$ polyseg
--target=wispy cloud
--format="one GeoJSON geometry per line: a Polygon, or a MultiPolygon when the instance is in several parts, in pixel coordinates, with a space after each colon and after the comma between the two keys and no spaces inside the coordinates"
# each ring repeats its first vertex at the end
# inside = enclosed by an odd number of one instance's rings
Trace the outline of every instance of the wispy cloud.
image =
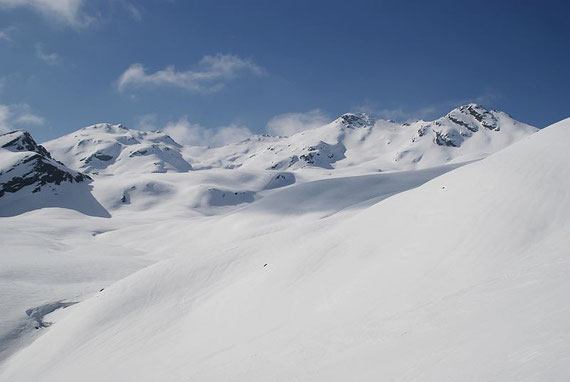
{"type": "Polygon", "coordinates": [[[170,135],[173,139],[182,144],[201,146],[222,146],[227,144],[237,142],[246,139],[252,135],[250,129],[245,126],[235,124],[214,128],[207,128],[197,124],[191,123],[186,116],[177,121],[167,123],[163,129],[164,132],[170,135]]]}
{"type": "Polygon", "coordinates": [[[136,128],[143,131],[149,131],[158,130],[157,128],[158,120],[158,116],[155,114],[146,114],[136,118],[136,128]]]}
{"type": "Polygon", "coordinates": [[[8,42],[12,41],[12,39],[10,35],[10,29],[8,28],[3,28],[5,29],[0,29],[0,41],[8,41],[8,42]]]}
{"type": "Polygon", "coordinates": [[[488,93],[475,97],[462,99],[448,100],[431,104],[416,108],[401,107],[393,108],[382,108],[370,102],[366,102],[363,104],[353,108],[354,111],[363,112],[378,118],[393,120],[401,122],[408,122],[420,119],[428,120],[440,117],[444,115],[456,107],[470,103],[477,103],[487,107],[501,97],[494,93],[488,93]]]}
{"type": "Polygon", "coordinates": [[[142,9],[129,2],[124,2],[124,6],[126,10],[133,19],[138,22],[142,21],[142,9]]]}
{"type": "Polygon", "coordinates": [[[14,104],[10,105],[0,104],[0,132],[2,133],[21,128],[25,128],[31,126],[36,126],[43,125],[46,120],[42,117],[32,112],[28,104],[14,104]]]}
{"type": "Polygon", "coordinates": [[[19,7],[31,9],[42,16],[46,19],[56,24],[65,25],[75,27],[83,27],[91,23],[94,19],[82,13],[82,8],[84,4],[84,0],[0,0],[0,7],[9,8],[17,8],[19,7]]]}
{"type": "Polygon", "coordinates": [[[434,106],[426,106],[421,108],[411,109],[400,108],[388,109],[375,109],[368,107],[360,107],[356,108],[356,111],[365,113],[373,116],[377,118],[406,122],[419,119],[427,119],[438,116],[439,108],[434,106]]]}
{"type": "Polygon", "coordinates": [[[61,63],[61,56],[54,52],[50,53],[46,52],[43,46],[43,45],[38,43],[35,47],[36,52],[36,56],[47,64],[53,66],[57,65],[61,63]]]}
{"type": "Polygon", "coordinates": [[[330,118],[319,109],[315,109],[304,113],[287,113],[275,116],[267,123],[266,128],[269,134],[289,136],[302,131],[318,127],[330,122],[330,118]]]}
{"type": "Polygon", "coordinates": [[[244,59],[234,55],[217,54],[213,56],[204,56],[194,70],[179,71],[172,65],[153,73],[147,73],[142,64],[138,63],[132,65],[121,75],[117,81],[117,87],[119,91],[123,91],[129,88],[156,87],[174,87],[199,92],[214,92],[223,88],[226,81],[243,74],[261,75],[265,74],[265,70],[249,59],[244,59]]]}

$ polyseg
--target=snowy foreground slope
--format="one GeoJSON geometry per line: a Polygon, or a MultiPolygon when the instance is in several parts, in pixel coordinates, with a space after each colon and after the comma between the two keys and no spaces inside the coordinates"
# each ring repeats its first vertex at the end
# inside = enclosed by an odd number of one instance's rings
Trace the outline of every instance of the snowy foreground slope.
{"type": "Polygon", "coordinates": [[[71,208],[46,208],[0,220],[2,249],[0,273],[0,302],[2,317],[0,324],[0,361],[47,330],[50,322],[54,322],[51,312],[65,303],[81,301],[114,282],[143,267],[163,259],[178,255],[188,256],[191,262],[195,256],[234,247],[233,243],[302,224],[307,225],[307,231],[314,229],[313,221],[340,216],[348,216],[383,198],[417,186],[460,165],[448,165],[435,168],[410,172],[383,173],[351,177],[334,178],[296,184],[285,188],[272,188],[259,192],[258,200],[252,204],[217,206],[208,200],[195,207],[192,195],[201,190],[235,188],[237,184],[253,189],[268,183],[273,184],[274,175],[264,173],[210,170],[193,174],[151,174],[133,178],[123,175],[119,181],[111,177],[96,178],[93,193],[112,213],[112,218],[84,214],[71,208]],[[139,189],[129,190],[128,203],[120,201],[122,188],[134,181],[139,189]]]}
{"type": "MultiPolygon", "coordinates": [[[[80,303],[59,311],[55,324],[29,346],[14,354],[1,366],[0,381],[64,381],[137,380],[141,381],[300,380],[536,381],[541,380],[564,381],[570,377],[570,280],[567,276],[570,269],[570,165],[570,118],[528,137],[483,160],[456,168],[418,187],[399,193],[393,188],[387,194],[365,195],[329,211],[315,207],[315,219],[293,217],[278,203],[300,186],[309,188],[298,196],[329,188],[308,183],[284,189],[267,190],[263,199],[226,215],[153,224],[151,217],[128,230],[98,234],[101,240],[135,250],[138,246],[155,248],[144,258],[160,258],[165,251],[177,254],[122,279],[80,303]]],[[[134,218],[134,212],[126,211],[110,219],[117,227],[134,218]]],[[[39,211],[8,219],[21,225],[45,212],[39,211]]],[[[377,187],[383,184],[377,177],[390,176],[408,178],[418,174],[417,172],[374,175],[377,187]]],[[[86,224],[93,230],[105,218],[89,217],[86,224]]]]}

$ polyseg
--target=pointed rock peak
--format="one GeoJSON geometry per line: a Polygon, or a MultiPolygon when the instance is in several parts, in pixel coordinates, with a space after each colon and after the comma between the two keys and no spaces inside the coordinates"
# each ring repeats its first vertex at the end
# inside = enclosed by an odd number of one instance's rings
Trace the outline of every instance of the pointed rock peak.
{"type": "Polygon", "coordinates": [[[364,127],[373,126],[376,121],[364,113],[345,113],[335,121],[341,122],[345,126],[351,128],[359,128],[364,127]]]}
{"type": "Polygon", "coordinates": [[[478,130],[479,125],[490,130],[499,130],[497,118],[494,113],[475,103],[471,103],[469,104],[460,106],[448,113],[446,117],[452,122],[458,125],[463,126],[474,132],[478,130]]]}
{"type": "Polygon", "coordinates": [[[41,155],[46,157],[51,158],[51,156],[47,150],[42,146],[37,144],[30,134],[26,131],[22,130],[16,130],[0,135],[0,147],[12,151],[26,151],[35,152],[41,155]]]}
{"type": "Polygon", "coordinates": [[[463,105],[456,108],[449,112],[448,115],[461,114],[474,117],[477,121],[481,122],[486,116],[491,116],[493,115],[492,111],[487,110],[487,109],[480,105],[475,103],[471,103],[469,104],[463,105]]]}
{"type": "Polygon", "coordinates": [[[476,103],[468,103],[470,104],[462,105],[455,109],[456,110],[463,113],[470,114],[482,114],[489,113],[489,110],[488,110],[481,105],[476,103]]]}
{"type": "Polygon", "coordinates": [[[2,197],[7,193],[14,193],[29,186],[32,193],[40,191],[45,185],[54,186],[59,186],[62,182],[77,183],[90,180],[88,176],[70,169],[53,158],[49,152],[42,146],[37,144],[28,132],[24,131],[14,131],[0,135],[0,155],[7,154],[6,151],[17,153],[8,155],[8,159],[2,161],[3,168],[0,168],[0,197],[2,197]]]}

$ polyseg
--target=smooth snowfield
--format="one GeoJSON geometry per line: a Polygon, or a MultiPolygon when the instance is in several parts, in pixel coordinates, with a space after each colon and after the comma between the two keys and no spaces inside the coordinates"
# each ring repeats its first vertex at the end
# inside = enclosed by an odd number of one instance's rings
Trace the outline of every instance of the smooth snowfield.
{"type": "MultiPolygon", "coordinates": [[[[287,173],[214,169],[192,173],[123,175],[119,177],[107,176],[99,178],[92,185],[63,184],[56,188],[57,193],[47,192],[30,193],[25,190],[1,198],[0,211],[9,212],[14,209],[30,209],[28,213],[0,219],[2,250],[0,273],[0,305],[2,314],[0,324],[0,361],[48,330],[45,326],[36,329],[38,321],[25,312],[45,305],[55,306],[62,301],[79,302],[145,266],[178,255],[186,256],[190,262],[197,256],[234,247],[235,243],[295,226],[306,225],[308,233],[314,228],[312,222],[331,216],[347,216],[382,198],[417,186],[458,166],[448,165],[431,169],[409,172],[382,173],[363,176],[334,178],[287,185],[294,177],[287,173]],[[231,205],[226,199],[238,203],[244,191],[218,192],[225,189],[239,190],[255,189],[256,202],[231,205]],[[104,214],[97,215],[87,209],[91,200],[100,202],[104,214]],[[37,205],[62,207],[36,209],[37,205]],[[84,187],[93,187],[93,194],[85,192],[84,187]]],[[[52,314],[45,317],[44,322],[59,321],[52,314]]]]}
{"type": "MultiPolygon", "coordinates": [[[[116,283],[90,299],[68,308],[69,312],[33,344],[12,356],[3,366],[0,381],[67,381],[136,380],[140,381],[301,380],[535,381],[539,380],[566,381],[570,376],[570,278],[570,234],[570,149],[570,118],[547,128],[483,160],[455,169],[417,188],[389,197],[355,214],[320,220],[235,241],[231,245],[193,250],[191,242],[181,256],[152,265],[116,283]]],[[[217,229],[231,231],[232,219],[227,216],[217,222],[217,229]]],[[[184,226],[178,228],[177,236],[191,235],[184,226]]]]}

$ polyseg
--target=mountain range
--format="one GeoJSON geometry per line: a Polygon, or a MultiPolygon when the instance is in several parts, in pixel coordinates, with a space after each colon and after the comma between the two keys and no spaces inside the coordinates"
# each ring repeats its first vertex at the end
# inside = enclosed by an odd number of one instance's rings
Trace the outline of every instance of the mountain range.
{"type": "MultiPolygon", "coordinates": [[[[86,127],[65,136],[38,145],[27,132],[12,132],[2,136],[1,196],[6,193],[33,194],[45,189],[47,193],[55,194],[61,183],[79,183],[94,180],[94,187],[104,183],[106,190],[117,189],[113,197],[104,196],[103,205],[111,210],[134,201],[133,194],[141,194],[143,199],[148,199],[147,195],[164,195],[151,203],[160,204],[181,187],[165,181],[170,178],[148,174],[169,174],[191,173],[190,178],[216,172],[203,170],[239,170],[240,176],[258,180],[249,188],[247,182],[232,182],[232,188],[220,180],[221,185],[200,182],[198,189],[188,190],[192,200],[185,205],[197,207],[233,205],[254,201],[259,191],[287,186],[299,181],[320,179],[332,176],[362,175],[390,171],[414,170],[479,159],[499,150],[536,131],[535,127],[516,121],[504,112],[494,110],[488,111],[475,103],[456,108],[443,117],[433,121],[420,121],[400,124],[392,121],[375,120],[364,114],[346,113],[329,124],[287,137],[281,136],[255,135],[243,141],[219,147],[182,146],[165,133],[158,131],[142,131],[129,129],[122,125],[98,124],[86,127]]],[[[27,205],[38,207],[43,206],[40,195],[27,195],[35,201],[27,205]]],[[[11,196],[3,202],[13,205],[11,196]]],[[[50,201],[46,206],[53,205],[53,197],[46,198],[50,201]]],[[[12,213],[6,210],[1,215],[12,213]]]]}

